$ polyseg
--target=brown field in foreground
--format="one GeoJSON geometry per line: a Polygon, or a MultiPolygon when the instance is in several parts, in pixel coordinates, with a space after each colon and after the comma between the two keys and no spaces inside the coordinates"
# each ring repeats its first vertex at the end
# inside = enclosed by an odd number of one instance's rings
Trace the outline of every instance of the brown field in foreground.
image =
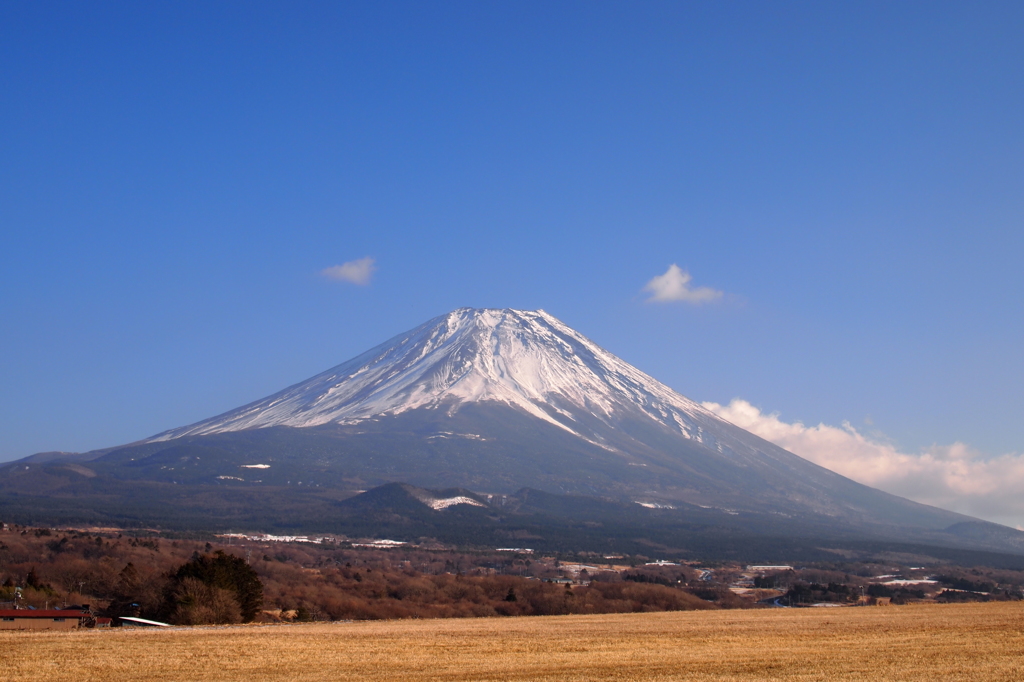
{"type": "Polygon", "coordinates": [[[0,663],[5,679],[30,680],[599,680],[1024,680],[1024,603],[1002,603],[825,609],[789,609],[540,617],[386,621],[156,630],[87,630],[62,633],[0,632],[0,663]]]}

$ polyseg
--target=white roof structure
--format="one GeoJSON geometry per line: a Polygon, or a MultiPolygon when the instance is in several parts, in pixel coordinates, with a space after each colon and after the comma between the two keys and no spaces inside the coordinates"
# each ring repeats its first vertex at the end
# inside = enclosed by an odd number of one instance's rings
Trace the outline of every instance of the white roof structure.
{"type": "Polygon", "coordinates": [[[125,616],[118,619],[122,621],[127,621],[128,624],[135,625],[159,627],[171,627],[171,624],[146,619],[135,617],[129,617],[125,616]]]}

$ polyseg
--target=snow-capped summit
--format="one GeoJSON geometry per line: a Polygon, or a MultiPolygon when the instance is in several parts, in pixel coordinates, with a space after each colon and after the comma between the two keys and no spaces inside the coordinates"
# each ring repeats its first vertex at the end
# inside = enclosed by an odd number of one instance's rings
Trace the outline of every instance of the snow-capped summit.
{"type": "Polygon", "coordinates": [[[627,414],[642,414],[688,438],[700,439],[701,423],[721,421],[698,405],[608,352],[543,310],[485,309],[462,308],[432,320],[334,368],[259,401],[202,422],[162,433],[153,441],[275,426],[305,427],[336,423],[348,424],[367,418],[399,414],[415,408],[437,408],[453,413],[466,403],[495,402],[514,407],[591,441],[591,430],[582,425],[595,421],[611,426],[627,414]]]}
{"type": "Polygon", "coordinates": [[[324,373],[256,402],[199,423],[167,431],[141,444],[148,448],[172,441],[162,455],[144,459],[164,475],[179,476],[180,469],[244,455],[233,471],[217,471],[218,481],[242,479],[249,466],[273,460],[273,467],[259,472],[261,482],[343,480],[376,483],[395,481],[426,487],[512,492],[524,486],[559,491],[625,497],[654,508],[675,508],[679,502],[716,508],[846,515],[878,512],[890,503],[873,498],[878,493],[800,458],[729,423],[611,354],[543,310],[461,308],[432,320],[324,373]]]}

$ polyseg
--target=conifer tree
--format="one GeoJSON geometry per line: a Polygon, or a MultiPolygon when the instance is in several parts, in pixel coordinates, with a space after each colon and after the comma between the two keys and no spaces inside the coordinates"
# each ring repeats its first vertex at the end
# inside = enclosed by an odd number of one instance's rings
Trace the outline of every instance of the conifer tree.
{"type": "Polygon", "coordinates": [[[243,622],[251,622],[260,610],[263,600],[263,587],[256,572],[242,558],[227,554],[222,550],[218,550],[213,554],[195,555],[172,574],[167,594],[171,612],[177,606],[176,602],[182,593],[181,586],[187,582],[196,581],[216,590],[223,590],[231,592],[238,604],[243,622]]]}

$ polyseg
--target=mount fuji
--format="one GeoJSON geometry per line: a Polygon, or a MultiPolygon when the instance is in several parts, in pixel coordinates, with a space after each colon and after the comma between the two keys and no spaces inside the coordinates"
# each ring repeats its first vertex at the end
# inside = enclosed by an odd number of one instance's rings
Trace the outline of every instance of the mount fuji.
{"type": "Polygon", "coordinates": [[[353,424],[369,418],[399,414],[419,408],[440,409],[450,416],[469,403],[495,403],[511,407],[598,445],[602,445],[601,427],[615,429],[625,414],[641,414],[687,438],[702,441],[701,423],[719,418],[604,350],[543,310],[531,311],[463,308],[432,320],[320,375],[259,401],[205,421],[159,434],[152,441],[273,426],[307,427],[328,424],[353,424]]]}
{"type": "MultiPolygon", "coordinates": [[[[82,454],[44,453],[0,468],[0,514],[38,514],[45,508],[50,518],[176,523],[184,526],[313,527],[328,531],[349,498],[376,486],[400,482],[410,489],[456,489],[450,499],[473,500],[475,509],[492,500],[522,499],[524,488],[536,491],[531,499],[570,495],[623,506],[622,518],[648,513],[658,515],[659,523],[694,524],[703,528],[768,528],[772,534],[867,537],[1024,553],[1023,533],[874,490],[809,462],[726,421],[620,359],[544,311],[462,308],[431,320],[325,372],[265,398],[195,424],[172,429],[136,443],[82,454]]],[[[447,512],[422,503],[432,514],[447,512]]]]}

